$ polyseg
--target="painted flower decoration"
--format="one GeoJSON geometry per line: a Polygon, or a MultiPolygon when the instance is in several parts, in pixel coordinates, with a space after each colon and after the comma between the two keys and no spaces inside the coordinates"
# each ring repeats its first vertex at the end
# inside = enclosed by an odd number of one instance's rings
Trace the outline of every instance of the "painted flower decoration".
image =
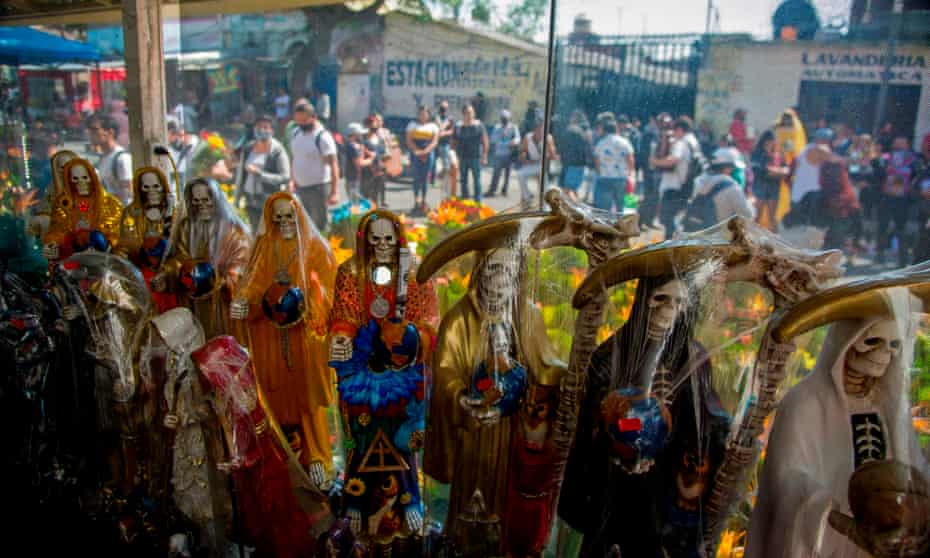
{"type": "Polygon", "coordinates": [[[360,478],[354,477],[350,478],[345,487],[346,493],[352,496],[358,497],[365,493],[366,489],[365,483],[360,478]]]}

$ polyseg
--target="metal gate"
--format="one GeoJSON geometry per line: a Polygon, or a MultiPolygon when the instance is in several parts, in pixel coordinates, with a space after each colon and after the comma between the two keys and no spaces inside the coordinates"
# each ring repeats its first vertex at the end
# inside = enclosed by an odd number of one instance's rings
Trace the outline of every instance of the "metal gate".
{"type": "Polygon", "coordinates": [[[702,35],[618,36],[586,37],[582,39],[562,39],[557,43],[554,100],[556,113],[566,118],[573,110],[581,109],[590,119],[604,111],[638,117],[644,121],[651,115],[667,111],[675,115],[693,115],[702,47],[702,35]]]}

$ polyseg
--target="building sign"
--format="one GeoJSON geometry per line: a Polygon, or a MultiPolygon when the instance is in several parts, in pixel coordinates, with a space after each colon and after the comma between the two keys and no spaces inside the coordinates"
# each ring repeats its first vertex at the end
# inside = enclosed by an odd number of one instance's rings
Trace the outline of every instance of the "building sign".
{"type": "MultiPolygon", "coordinates": [[[[838,82],[879,83],[883,80],[887,58],[886,53],[879,51],[865,51],[858,49],[853,51],[819,50],[806,50],[801,52],[802,78],[808,80],[838,82]]],[[[905,52],[894,56],[887,78],[892,84],[922,84],[927,71],[927,56],[905,52]]]]}
{"type": "Polygon", "coordinates": [[[239,70],[235,65],[227,64],[218,69],[212,69],[207,71],[208,87],[211,94],[218,95],[237,91],[240,86],[240,79],[239,70]]]}

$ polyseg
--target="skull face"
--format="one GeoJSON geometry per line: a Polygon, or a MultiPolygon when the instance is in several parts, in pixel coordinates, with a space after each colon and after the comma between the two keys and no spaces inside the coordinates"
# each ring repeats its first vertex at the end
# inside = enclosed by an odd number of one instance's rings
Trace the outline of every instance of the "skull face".
{"type": "Polygon", "coordinates": [[[396,248],[398,240],[394,230],[394,225],[389,219],[383,218],[376,218],[368,225],[368,234],[367,238],[369,246],[374,254],[374,258],[376,263],[385,265],[393,263],[396,258],[397,253],[396,248]]]}
{"type": "Polygon", "coordinates": [[[140,178],[141,182],[141,194],[147,207],[160,206],[163,204],[165,197],[165,187],[158,175],[152,172],[147,172],[142,174],[140,178]]]}
{"type": "Polygon", "coordinates": [[[89,171],[84,165],[79,164],[71,167],[69,177],[72,188],[81,196],[89,196],[91,193],[91,177],[89,171]]]}
{"type": "Polygon", "coordinates": [[[887,320],[875,323],[861,334],[847,352],[846,359],[846,369],[848,374],[876,378],[882,377],[886,372],[892,360],[900,354],[902,347],[902,339],[895,320],[887,320]]]}
{"type": "Polygon", "coordinates": [[[297,234],[297,226],[295,209],[289,200],[283,199],[278,199],[273,204],[273,215],[272,219],[282,238],[288,240],[296,238],[297,234]]]}
{"type": "Polygon", "coordinates": [[[209,187],[203,184],[194,184],[191,191],[191,209],[190,214],[194,216],[196,220],[203,222],[209,221],[213,219],[215,205],[209,187]]]}
{"type": "Polygon", "coordinates": [[[479,299],[487,312],[494,314],[501,314],[506,310],[508,303],[514,298],[517,279],[518,255],[515,250],[508,248],[501,248],[490,253],[481,267],[479,281],[479,299]]]}
{"type": "Polygon", "coordinates": [[[686,305],[688,296],[687,287],[683,281],[674,279],[654,289],[648,301],[648,316],[647,334],[650,339],[657,340],[662,339],[669,334],[676,320],[686,305]]]}

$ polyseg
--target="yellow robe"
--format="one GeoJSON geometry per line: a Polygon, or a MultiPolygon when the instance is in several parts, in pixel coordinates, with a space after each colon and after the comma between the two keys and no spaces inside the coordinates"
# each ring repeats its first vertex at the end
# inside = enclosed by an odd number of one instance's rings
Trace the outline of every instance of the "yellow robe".
{"type": "MultiPolygon", "coordinates": [[[[454,535],[457,517],[466,509],[475,490],[480,488],[489,512],[503,518],[506,511],[511,451],[516,429],[520,428],[520,412],[504,418],[496,425],[480,427],[460,408],[459,399],[471,382],[473,372],[481,356],[483,315],[473,289],[444,315],[439,330],[433,365],[433,387],[424,453],[424,471],[439,482],[451,485],[449,507],[445,532],[454,535]]],[[[558,386],[566,366],[557,360],[549,343],[541,314],[521,292],[520,299],[525,302],[520,316],[522,323],[518,328],[518,361],[526,367],[529,385],[558,386]]]]}
{"type": "Polygon", "coordinates": [[[70,186],[58,194],[52,204],[49,228],[43,240],[47,244],[52,243],[58,245],[61,250],[60,255],[62,259],[70,255],[71,251],[65,243],[69,236],[78,231],[78,223],[83,220],[87,221],[91,230],[98,230],[114,248],[119,242],[119,229],[123,207],[119,199],[104,190],[92,166],[82,159],[74,159],[65,166],[64,175],[69,177],[71,168],[76,165],[82,165],[87,168],[91,178],[92,186],[92,195],[84,198],[77,195],[70,186]],[[82,212],[78,203],[82,200],[89,200],[89,207],[87,211],[82,212]]]}
{"type": "MultiPolygon", "coordinates": [[[[790,116],[792,122],[792,126],[781,126],[780,121],[776,123],[775,130],[776,148],[782,152],[785,164],[790,166],[800,153],[806,144],[807,138],[803,124],[792,109],[787,109],[781,114],[790,116]]],[[[790,209],[791,205],[791,184],[785,178],[781,183],[776,216],[779,222],[790,209]]]]}
{"type": "Polygon", "coordinates": [[[296,428],[301,436],[300,460],[305,465],[320,461],[328,472],[332,466],[332,447],[326,409],[334,403],[335,377],[328,363],[328,346],[325,338],[328,315],[333,302],[336,263],[328,244],[314,230],[300,203],[290,193],[278,192],[266,199],[263,222],[272,223],[272,205],[279,199],[289,199],[298,213],[298,239],[285,240],[274,229],[259,234],[249,265],[248,275],[240,282],[235,298],[246,300],[250,305],[246,328],[246,339],[261,390],[278,423],[286,430],[296,428]],[[286,267],[293,285],[302,290],[308,310],[303,321],[286,329],[277,327],[264,313],[261,304],[264,294],[275,282],[274,276],[278,269],[277,255],[297,254],[286,267]]]}

